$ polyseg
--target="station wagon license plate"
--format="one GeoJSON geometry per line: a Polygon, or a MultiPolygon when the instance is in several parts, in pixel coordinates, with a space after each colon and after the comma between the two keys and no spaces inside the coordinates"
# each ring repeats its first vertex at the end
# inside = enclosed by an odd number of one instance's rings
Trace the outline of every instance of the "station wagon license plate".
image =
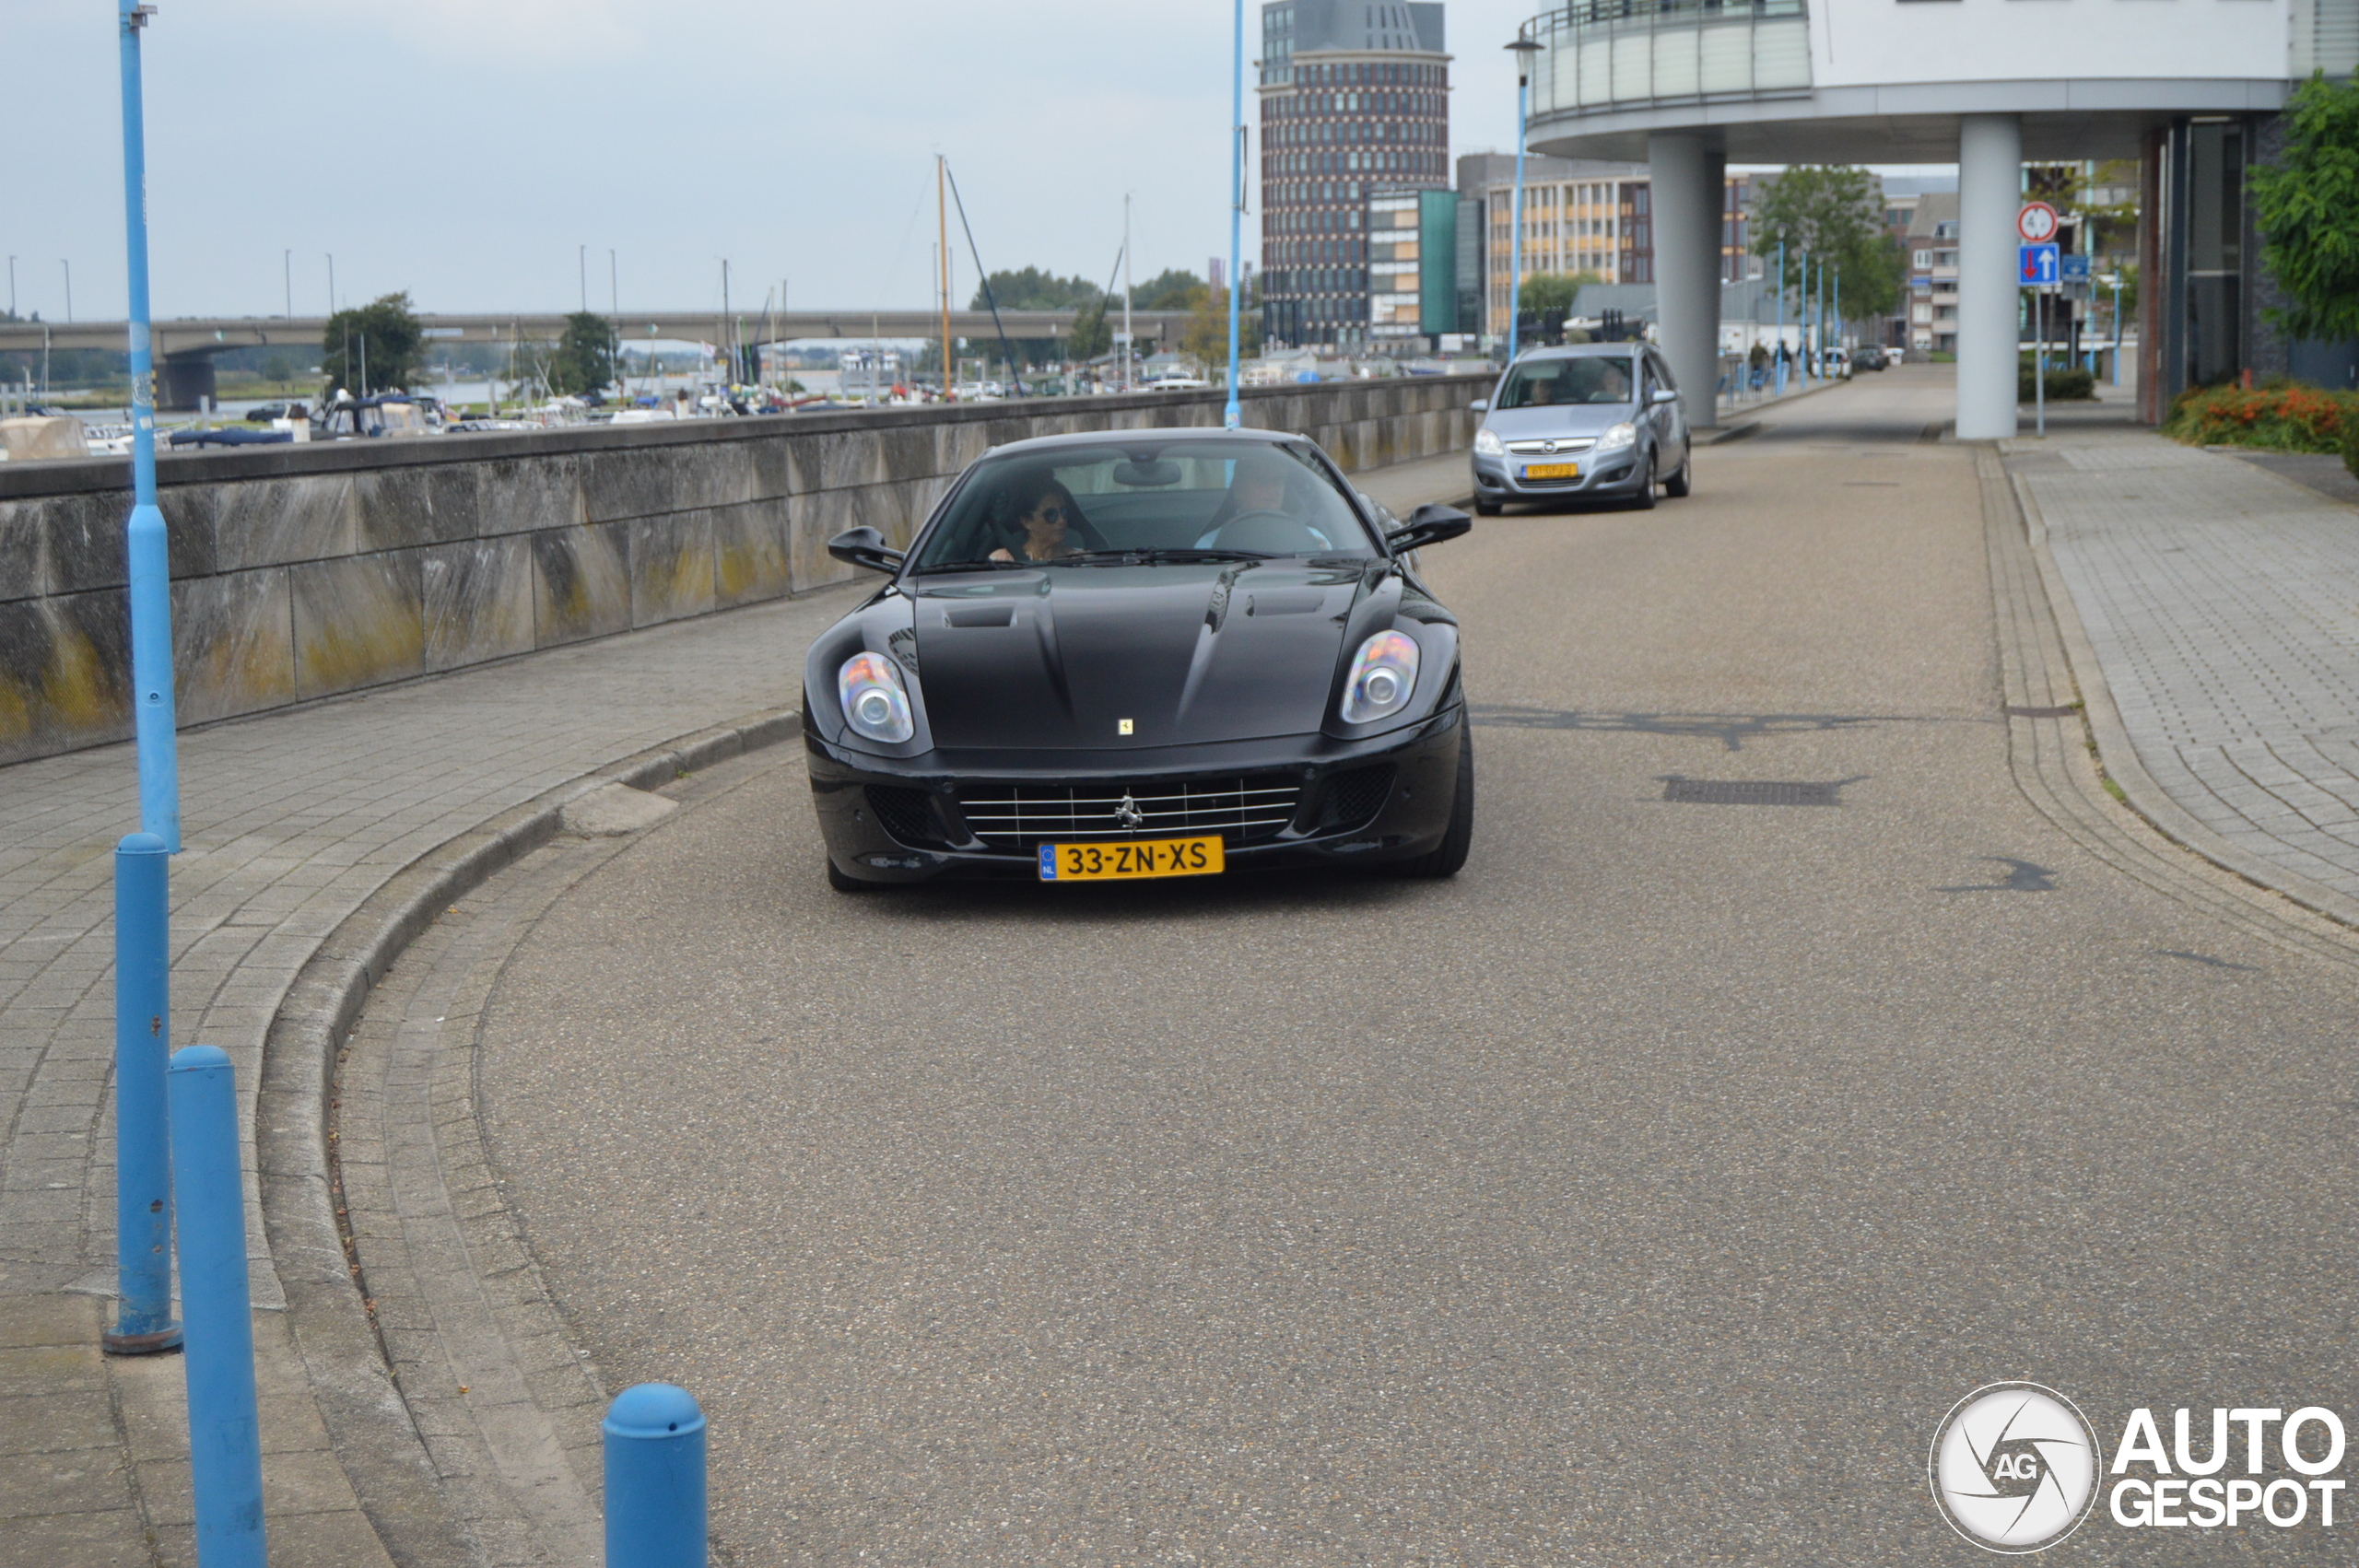
{"type": "Polygon", "coordinates": [[[1041,881],[1066,882],[1139,879],[1214,874],[1225,872],[1224,840],[1217,835],[1169,839],[1044,845],[1039,846],[1039,874],[1041,881]]]}
{"type": "Polygon", "coordinates": [[[1526,479],[1572,479],[1579,477],[1579,463],[1569,462],[1524,465],[1521,476],[1526,479]]]}

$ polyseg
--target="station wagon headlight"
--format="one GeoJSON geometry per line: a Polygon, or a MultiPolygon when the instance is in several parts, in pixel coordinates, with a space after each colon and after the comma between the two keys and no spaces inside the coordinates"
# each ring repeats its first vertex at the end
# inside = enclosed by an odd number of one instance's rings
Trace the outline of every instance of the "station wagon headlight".
{"type": "Polygon", "coordinates": [[[1617,451],[1632,446],[1636,439],[1637,430],[1635,424],[1622,421],[1609,427],[1598,440],[1595,450],[1600,452],[1617,451]]]}
{"type": "Polygon", "coordinates": [[[1419,647],[1414,639],[1395,630],[1373,635],[1363,643],[1355,659],[1340,706],[1340,717],[1348,723],[1365,723],[1386,718],[1405,708],[1414,689],[1419,662],[1419,647]]]}
{"type": "Polygon", "coordinates": [[[864,651],[845,661],[839,672],[838,684],[841,708],[847,722],[858,734],[883,743],[903,743],[913,737],[914,726],[904,680],[897,664],[886,655],[864,651]]]}
{"type": "Polygon", "coordinates": [[[1473,451],[1477,455],[1496,458],[1505,456],[1504,443],[1496,433],[1486,426],[1478,429],[1473,439],[1473,451]]]}

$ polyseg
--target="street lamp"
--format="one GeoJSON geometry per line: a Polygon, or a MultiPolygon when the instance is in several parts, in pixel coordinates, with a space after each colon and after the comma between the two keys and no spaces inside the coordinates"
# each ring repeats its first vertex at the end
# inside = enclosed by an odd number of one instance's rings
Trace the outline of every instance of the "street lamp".
{"type": "Polygon", "coordinates": [[[17,317],[16,263],[18,259],[14,254],[7,257],[9,283],[9,312],[12,319],[17,317]]]}
{"type": "Polygon", "coordinates": [[[2122,341],[2122,329],[2120,301],[2122,276],[2119,271],[2100,277],[2099,282],[2112,290],[2113,354],[2110,377],[2111,384],[2118,387],[2120,383],[2119,371],[2119,361],[2122,341]]]}
{"type": "Polygon", "coordinates": [[[1246,206],[1245,153],[1248,130],[1242,117],[1242,78],[1244,64],[1244,0],[1234,0],[1232,106],[1233,149],[1231,222],[1228,267],[1227,358],[1227,382],[1223,427],[1235,430],[1242,425],[1238,388],[1240,346],[1240,284],[1239,270],[1241,217],[1246,206]]]}
{"type": "Polygon", "coordinates": [[[71,284],[70,260],[62,259],[61,263],[64,273],[65,316],[67,324],[72,324],[74,320],[71,284]]]}
{"type": "Polygon", "coordinates": [[[1515,55],[1518,78],[1517,155],[1510,235],[1510,300],[1508,358],[1511,366],[1518,351],[1520,302],[1520,280],[1523,242],[1522,231],[1529,86],[1532,58],[1543,47],[1527,34],[1520,34],[1516,40],[1505,47],[1515,55]]]}

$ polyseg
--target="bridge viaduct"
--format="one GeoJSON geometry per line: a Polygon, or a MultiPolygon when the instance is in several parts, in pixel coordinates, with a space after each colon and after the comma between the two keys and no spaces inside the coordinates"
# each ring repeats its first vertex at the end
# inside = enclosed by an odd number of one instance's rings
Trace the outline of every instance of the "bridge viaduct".
{"type": "MultiPolygon", "coordinates": [[[[750,334],[769,342],[804,338],[935,338],[942,330],[940,312],[900,309],[877,310],[806,310],[778,313],[651,311],[615,319],[623,341],[725,342],[733,321],[741,340],[750,334]]],[[[317,353],[326,329],[326,318],[299,317],[192,318],[155,322],[151,332],[158,371],[158,404],[167,409],[192,409],[214,392],[213,356],[235,349],[278,345],[317,353]]],[[[510,312],[420,315],[427,336],[434,342],[495,343],[555,340],[565,329],[565,314],[510,312]]],[[[127,322],[110,321],[69,322],[0,322],[0,352],[53,349],[126,349],[127,322]]],[[[1067,310],[1001,310],[997,327],[990,311],[952,311],[952,335],[991,341],[1002,327],[1010,339],[1062,338],[1070,333],[1078,311],[1067,310]]],[[[1137,336],[1160,342],[1176,337],[1188,316],[1183,311],[1139,311],[1133,318],[1137,336]]]]}

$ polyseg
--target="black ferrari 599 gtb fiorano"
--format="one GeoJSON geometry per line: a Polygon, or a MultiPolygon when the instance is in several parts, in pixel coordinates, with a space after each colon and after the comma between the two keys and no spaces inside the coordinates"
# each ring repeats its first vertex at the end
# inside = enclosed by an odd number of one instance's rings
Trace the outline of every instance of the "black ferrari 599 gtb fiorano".
{"type": "Polygon", "coordinates": [[[904,556],[867,528],[831,540],[835,557],[888,575],[884,586],[813,643],[805,663],[804,709],[810,776],[833,885],[847,892],[953,875],[1018,876],[1056,883],[1215,874],[1252,866],[1382,865],[1409,875],[1452,876],[1465,862],[1473,827],[1473,779],[1455,619],[1420,579],[1414,551],[1466,532],[1465,513],[1427,504],[1402,525],[1353,490],[1326,455],[1303,437],[1244,430],[1168,429],[1062,435],[997,448],[959,475],[904,556]]]}

